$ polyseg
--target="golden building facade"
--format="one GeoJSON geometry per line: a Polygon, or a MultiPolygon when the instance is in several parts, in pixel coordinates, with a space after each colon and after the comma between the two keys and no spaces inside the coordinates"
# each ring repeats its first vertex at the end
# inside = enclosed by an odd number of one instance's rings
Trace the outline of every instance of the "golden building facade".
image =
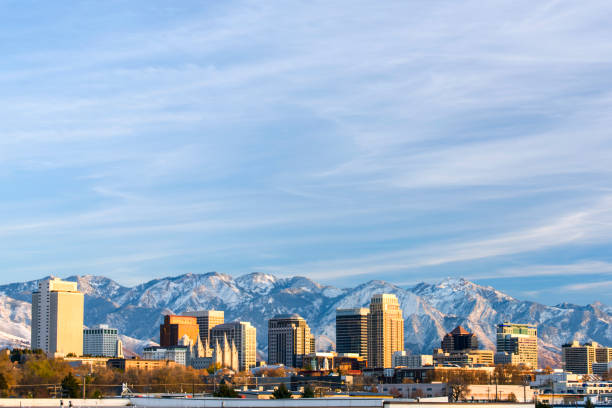
{"type": "Polygon", "coordinates": [[[186,335],[194,344],[199,337],[199,328],[196,317],[169,315],[164,315],[164,323],[160,327],[160,347],[166,347],[177,346],[182,337],[186,335]]]}
{"type": "Polygon", "coordinates": [[[197,323],[199,327],[199,333],[201,341],[204,342],[210,343],[212,339],[211,338],[210,333],[213,328],[218,325],[224,324],[224,311],[212,310],[203,310],[199,311],[192,311],[183,313],[184,316],[189,316],[196,317],[197,323]]]}
{"type": "Polygon", "coordinates": [[[40,349],[50,356],[64,356],[71,354],[78,356],[83,355],[83,329],[84,307],[84,295],[78,291],[77,283],[65,281],[55,277],[39,282],[37,291],[32,293],[32,310],[31,345],[32,349],[40,349]]]}
{"type": "Polygon", "coordinates": [[[377,368],[388,368],[392,367],[392,356],[394,352],[404,350],[404,321],[397,297],[392,294],[377,294],[372,297],[370,305],[370,311],[368,319],[368,342],[367,346],[368,360],[368,367],[377,368]]]}
{"type": "Polygon", "coordinates": [[[537,330],[537,326],[529,324],[518,324],[505,322],[497,325],[497,352],[500,353],[504,352],[510,354],[514,354],[516,358],[511,359],[518,364],[522,364],[534,369],[538,368],[538,353],[537,330]]]}

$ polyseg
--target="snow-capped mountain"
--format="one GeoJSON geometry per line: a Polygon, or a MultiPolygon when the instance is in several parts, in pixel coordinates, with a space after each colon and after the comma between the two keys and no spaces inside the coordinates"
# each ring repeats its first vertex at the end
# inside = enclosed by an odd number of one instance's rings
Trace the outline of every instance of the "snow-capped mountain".
{"type": "MultiPolygon", "coordinates": [[[[278,313],[299,313],[307,320],[317,337],[317,348],[322,349],[335,348],[335,308],[366,307],[375,293],[393,293],[397,295],[404,314],[406,348],[411,351],[431,353],[431,349],[438,346],[443,335],[460,324],[474,332],[484,348],[494,348],[495,325],[503,320],[539,324],[541,365],[558,365],[560,345],[573,339],[597,341],[612,346],[612,308],[600,303],[584,306],[565,304],[550,306],[518,300],[491,287],[481,286],[463,279],[447,279],[435,284],[422,283],[410,288],[402,288],[390,283],[376,280],[351,288],[343,289],[322,285],[303,277],[282,278],[267,274],[253,273],[234,278],[230,276],[213,272],[204,274],[189,274],[153,280],[131,288],[124,287],[107,278],[99,276],[75,276],[66,279],[78,282],[80,290],[85,293],[85,325],[107,323],[119,329],[128,348],[137,351],[149,342],[158,342],[159,326],[163,314],[205,309],[225,310],[226,321],[237,320],[250,321],[257,329],[258,348],[264,357],[267,340],[267,319],[278,313]]],[[[0,329],[0,345],[21,346],[29,342],[30,306],[31,292],[38,282],[33,281],[0,286],[0,315],[3,323],[0,329]]]]}

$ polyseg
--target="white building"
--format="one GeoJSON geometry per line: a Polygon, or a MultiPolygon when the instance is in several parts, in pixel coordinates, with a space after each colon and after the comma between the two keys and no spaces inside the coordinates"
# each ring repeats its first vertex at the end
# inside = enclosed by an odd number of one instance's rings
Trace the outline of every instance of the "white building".
{"type": "Polygon", "coordinates": [[[122,342],[118,337],[118,330],[103,324],[94,326],[92,328],[83,330],[83,354],[94,357],[110,357],[123,358],[122,342]]]}
{"type": "Polygon", "coordinates": [[[152,346],[144,348],[143,353],[143,360],[172,361],[178,364],[186,366],[188,362],[188,347],[184,346],[161,347],[157,346],[152,346]]]}
{"type": "Polygon", "coordinates": [[[407,354],[406,351],[395,351],[392,356],[392,364],[394,368],[399,366],[410,368],[416,368],[420,367],[433,365],[433,356],[429,355],[417,354],[418,355],[407,354]]]}
{"type": "Polygon", "coordinates": [[[226,343],[231,347],[235,347],[237,351],[240,371],[244,371],[256,366],[256,328],[248,322],[242,321],[236,321],[217,325],[210,330],[210,341],[209,345],[212,347],[219,343],[221,346],[226,343]]]}

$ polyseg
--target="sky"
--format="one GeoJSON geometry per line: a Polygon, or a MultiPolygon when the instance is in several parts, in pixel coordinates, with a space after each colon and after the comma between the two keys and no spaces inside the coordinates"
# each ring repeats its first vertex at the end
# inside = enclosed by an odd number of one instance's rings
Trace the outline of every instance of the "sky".
{"type": "Polygon", "coordinates": [[[516,297],[548,304],[612,302],[612,2],[607,0],[577,1],[281,1],[120,1],[42,2],[6,0],[0,4],[0,284],[48,276],[103,275],[129,286],[157,277],[214,271],[237,276],[256,271],[282,276],[303,275],[325,284],[348,287],[377,278],[405,286],[457,276],[494,287],[516,297]]]}

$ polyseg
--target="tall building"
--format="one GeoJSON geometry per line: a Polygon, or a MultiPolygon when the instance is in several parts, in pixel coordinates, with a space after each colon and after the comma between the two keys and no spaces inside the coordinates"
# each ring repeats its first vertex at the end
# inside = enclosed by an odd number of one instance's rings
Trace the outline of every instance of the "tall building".
{"type": "Polygon", "coordinates": [[[160,327],[160,347],[166,347],[177,346],[184,335],[187,335],[190,340],[195,343],[199,336],[199,328],[196,317],[171,315],[164,315],[164,323],[160,327]]]}
{"type": "Polygon", "coordinates": [[[281,364],[292,367],[301,367],[305,355],[315,351],[314,338],[306,321],[299,314],[282,314],[276,316],[268,321],[268,364],[281,364]]]}
{"type": "Polygon", "coordinates": [[[64,356],[71,353],[79,356],[83,354],[83,329],[84,295],[77,290],[77,283],[64,281],[55,277],[39,282],[37,291],[32,293],[31,349],[40,349],[51,356],[64,356]]]}
{"type": "Polygon", "coordinates": [[[199,328],[199,332],[201,341],[211,343],[210,333],[211,329],[216,326],[224,323],[224,311],[210,310],[204,310],[202,311],[197,311],[185,312],[183,316],[189,316],[196,317],[199,328]]]}
{"type": "Polygon", "coordinates": [[[516,364],[524,364],[534,369],[538,367],[538,355],[537,332],[537,326],[528,324],[517,324],[505,322],[497,325],[497,351],[495,363],[497,364],[503,362],[497,357],[505,355],[502,353],[507,353],[506,357],[510,357],[511,361],[516,364]]]}
{"type": "Polygon", "coordinates": [[[466,351],[478,349],[478,341],[475,335],[467,331],[462,326],[458,326],[454,329],[445,335],[441,343],[442,350],[446,353],[450,353],[466,351]]]}
{"type": "Polygon", "coordinates": [[[578,341],[572,341],[574,342],[562,345],[563,361],[565,370],[576,374],[594,374],[593,365],[597,363],[608,363],[612,361],[612,348],[602,346],[595,342],[587,343],[580,345],[578,341]]]}
{"type": "Polygon", "coordinates": [[[336,349],[337,353],[354,353],[360,356],[367,358],[367,322],[369,313],[369,309],[365,308],[352,308],[350,309],[336,309],[336,349]]]}
{"type": "Polygon", "coordinates": [[[118,358],[123,357],[122,343],[118,336],[118,330],[107,325],[102,324],[91,327],[93,328],[83,330],[83,354],[86,355],[98,357],[114,357],[118,358]]]}
{"type": "Polygon", "coordinates": [[[235,344],[238,353],[239,367],[240,372],[256,366],[256,328],[252,326],[249,322],[237,321],[236,322],[226,323],[218,325],[212,328],[210,336],[212,346],[217,342],[221,343],[224,339],[229,342],[235,344]]]}
{"type": "Polygon", "coordinates": [[[368,359],[368,367],[377,368],[392,368],[392,356],[394,352],[404,350],[404,322],[398,300],[396,296],[392,294],[377,294],[372,297],[370,305],[370,312],[368,320],[368,340],[367,345],[368,359]]]}

